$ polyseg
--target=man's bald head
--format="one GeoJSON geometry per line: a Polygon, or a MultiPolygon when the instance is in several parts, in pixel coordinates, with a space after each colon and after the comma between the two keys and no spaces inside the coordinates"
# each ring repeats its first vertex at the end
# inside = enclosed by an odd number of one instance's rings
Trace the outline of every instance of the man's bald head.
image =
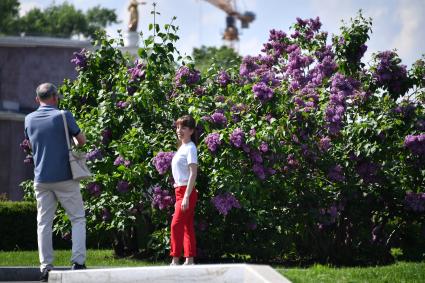
{"type": "Polygon", "coordinates": [[[50,83],[43,83],[38,86],[36,90],[37,97],[42,101],[45,101],[53,97],[54,96],[58,96],[58,92],[56,86],[50,83]]]}

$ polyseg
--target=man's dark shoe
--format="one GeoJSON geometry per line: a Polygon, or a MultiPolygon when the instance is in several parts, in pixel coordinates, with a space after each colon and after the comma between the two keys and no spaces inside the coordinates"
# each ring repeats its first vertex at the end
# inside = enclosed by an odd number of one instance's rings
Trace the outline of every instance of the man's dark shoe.
{"type": "Polygon", "coordinates": [[[71,267],[71,270],[81,270],[86,269],[86,268],[85,264],[79,265],[81,264],[76,263],[73,263],[71,267]]]}
{"type": "Polygon", "coordinates": [[[44,268],[41,273],[40,277],[40,281],[43,282],[48,282],[48,278],[50,270],[46,268],[44,268]]]}

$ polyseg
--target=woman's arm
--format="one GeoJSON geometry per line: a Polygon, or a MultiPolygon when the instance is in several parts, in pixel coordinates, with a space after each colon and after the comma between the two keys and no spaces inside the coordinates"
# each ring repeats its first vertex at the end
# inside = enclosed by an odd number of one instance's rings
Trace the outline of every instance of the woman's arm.
{"type": "Polygon", "coordinates": [[[198,165],[194,163],[188,165],[189,167],[189,178],[186,190],[181,204],[181,208],[183,211],[189,208],[189,198],[192,191],[194,187],[197,175],[197,167],[198,165]]]}

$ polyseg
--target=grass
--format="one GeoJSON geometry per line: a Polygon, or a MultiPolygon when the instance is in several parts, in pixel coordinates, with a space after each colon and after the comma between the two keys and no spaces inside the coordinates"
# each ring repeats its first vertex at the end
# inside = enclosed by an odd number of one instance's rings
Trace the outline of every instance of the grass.
{"type": "MultiPolygon", "coordinates": [[[[274,266],[275,269],[294,283],[302,282],[339,283],[352,283],[356,282],[373,283],[383,283],[387,282],[396,283],[420,283],[425,282],[425,262],[398,262],[398,263],[386,266],[366,267],[353,267],[337,268],[321,265],[317,265],[307,268],[286,268],[279,266],[274,266]]],[[[130,259],[120,259],[114,258],[111,250],[88,250],[87,263],[87,267],[131,267],[168,265],[168,263],[163,261],[155,262],[130,259]]],[[[38,266],[38,255],[37,251],[21,251],[17,252],[0,252],[0,266],[38,266]]],[[[55,253],[55,266],[70,266],[69,260],[72,253],[68,250],[57,250],[55,253]]]]}
{"type": "Polygon", "coordinates": [[[367,267],[355,267],[337,268],[320,265],[316,265],[305,269],[297,268],[276,268],[276,270],[294,283],[302,282],[305,283],[319,282],[324,283],[347,283],[351,282],[374,283],[421,283],[425,282],[425,262],[398,262],[394,264],[385,266],[367,267]]]}
{"type": "MultiPolygon", "coordinates": [[[[89,267],[99,266],[118,267],[124,267],[122,266],[131,267],[143,266],[164,265],[168,263],[163,262],[155,262],[138,260],[127,258],[114,258],[112,250],[90,250],[87,251],[87,260],[86,265],[89,267]]],[[[39,266],[38,255],[38,251],[18,251],[14,252],[0,252],[0,266],[39,266]]],[[[71,250],[55,250],[54,266],[70,266],[71,250]]]]}

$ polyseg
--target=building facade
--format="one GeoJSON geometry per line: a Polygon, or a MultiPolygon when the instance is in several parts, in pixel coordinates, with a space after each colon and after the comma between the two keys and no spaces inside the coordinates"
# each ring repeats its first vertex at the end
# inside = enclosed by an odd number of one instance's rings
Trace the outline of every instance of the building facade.
{"type": "Polygon", "coordinates": [[[77,75],[74,64],[69,61],[73,58],[73,53],[84,48],[90,48],[89,42],[65,39],[34,37],[0,37],[0,155],[3,159],[0,163],[0,194],[5,194],[9,200],[20,200],[23,196],[23,192],[19,185],[23,180],[33,179],[33,165],[24,163],[25,155],[19,145],[24,138],[24,121],[25,115],[35,110],[38,106],[35,100],[35,90],[38,85],[44,82],[51,82],[60,86],[64,79],[74,79],[77,75]]]}

